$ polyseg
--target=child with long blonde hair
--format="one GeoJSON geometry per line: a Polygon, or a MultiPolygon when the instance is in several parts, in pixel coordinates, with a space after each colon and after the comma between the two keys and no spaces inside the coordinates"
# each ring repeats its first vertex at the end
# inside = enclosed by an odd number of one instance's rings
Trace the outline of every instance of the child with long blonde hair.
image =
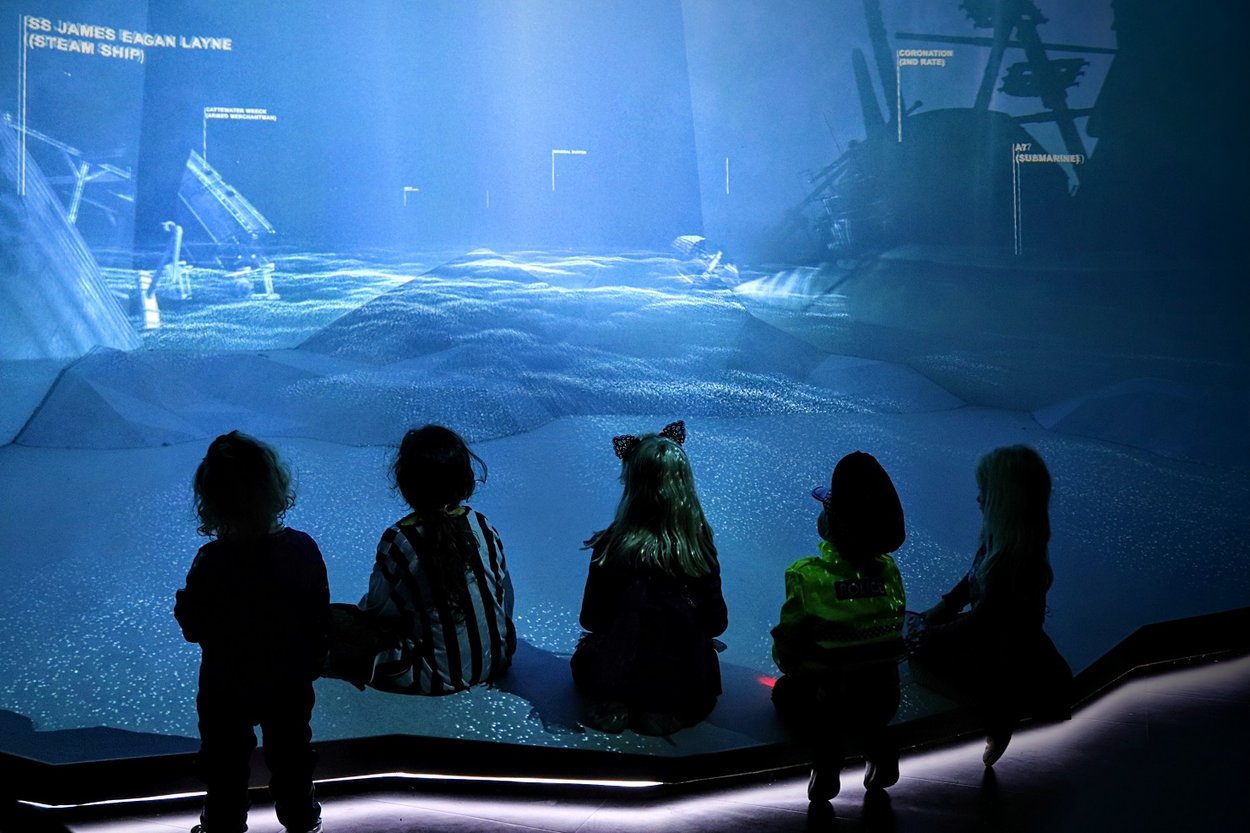
{"type": "Polygon", "coordinates": [[[629,726],[643,734],[666,735],[706,718],[721,692],[719,666],[712,639],[725,631],[727,619],[716,549],[696,491],[689,460],[684,449],[685,423],[675,421],[656,434],[614,437],[614,450],[622,462],[623,493],[612,524],[584,543],[592,551],[580,617],[585,633],[570,662],[576,685],[592,701],[587,723],[606,732],[618,732],[629,726]]]}
{"type": "Polygon", "coordinates": [[[982,762],[991,767],[1003,754],[1020,717],[1065,717],[1070,707],[1071,670],[1042,628],[1047,610],[1047,594],[1054,578],[1047,551],[1050,538],[1049,505],[1052,483],[1045,463],[1035,450],[1023,444],[997,448],[982,457],[976,466],[977,499],[982,515],[979,547],[969,572],[924,615],[910,662],[915,679],[974,707],[984,719],[988,738],[982,762]]]}

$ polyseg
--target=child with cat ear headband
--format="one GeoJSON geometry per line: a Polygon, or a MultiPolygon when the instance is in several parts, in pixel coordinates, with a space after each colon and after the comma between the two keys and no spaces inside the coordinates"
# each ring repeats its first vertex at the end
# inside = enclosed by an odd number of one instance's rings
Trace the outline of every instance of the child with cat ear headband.
{"type": "Polygon", "coordinates": [[[622,462],[623,493],[612,523],[585,542],[592,552],[579,622],[586,630],[571,661],[575,683],[591,702],[587,723],[604,731],[619,732],[629,727],[643,734],[667,735],[705,718],[721,692],[719,666],[712,639],[725,631],[727,619],[716,549],[698,497],[689,460],[683,447],[687,435],[683,421],[668,424],[656,434],[614,436],[613,449],[622,462]]]}

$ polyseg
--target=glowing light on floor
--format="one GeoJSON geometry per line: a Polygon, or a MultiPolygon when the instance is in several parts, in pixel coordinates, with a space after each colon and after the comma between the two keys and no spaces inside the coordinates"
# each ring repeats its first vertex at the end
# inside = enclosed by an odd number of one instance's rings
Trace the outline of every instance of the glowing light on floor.
{"type": "Polygon", "coordinates": [[[205,796],[205,790],[115,799],[109,799],[73,804],[48,804],[34,801],[18,799],[17,803],[34,808],[46,810],[63,810],[92,807],[100,807],[130,804],[160,802],[199,797],[205,796]]]}
{"type": "Polygon", "coordinates": [[[542,777],[482,776],[469,775],[393,772],[387,773],[320,779],[315,783],[340,783],[365,781],[377,779],[392,779],[473,782],[530,784],[537,785],[559,785],[592,786],[633,789],[658,787],[664,784],[659,781],[592,779],[573,779],[542,777]]]}
{"type": "MultiPolygon", "coordinates": [[[[420,773],[397,771],[383,773],[316,779],[315,784],[366,782],[380,780],[397,780],[496,783],[509,783],[548,786],[587,786],[626,789],[644,789],[662,786],[664,782],[644,780],[555,778],[549,777],[530,777],[420,773]]],[[[168,801],[205,796],[203,790],[158,795],[111,799],[69,804],[48,804],[27,800],[18,800],[20,804],[44,810],[61,810],[168,801]]]]}

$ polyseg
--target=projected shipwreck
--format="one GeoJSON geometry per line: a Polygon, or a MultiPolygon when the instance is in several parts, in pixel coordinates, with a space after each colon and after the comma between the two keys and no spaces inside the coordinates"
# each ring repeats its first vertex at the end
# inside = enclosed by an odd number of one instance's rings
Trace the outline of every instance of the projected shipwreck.
{"type": "MultiPolygon", "coordinates": [[[[812,489],[847,451],[869,450],[889,469],[905,507],[908,540],[897,556],[912,609],[928,607],[965,571],[977,543],[975,460],[994,446],[1025,442],[1042,452],[1055,479],[1049,633],[1078,672],[1144,624],[1243,607],[1250,596],[1250,470],[1245,165],[1226,165],[1225,138],[1244,134],[1248,101],[1224,42],[1245,28],[1246,12],[1056,0],[732,4],[704,1],[377,4],[347,13],[340,4],[147,4],[42,0],[0,22],[10,49],[0,59],[0,416],[5,444],[0,450],[0,751],[55,761],[194,750],[197,648],[182,641],[170,607],[198,545],[189,480],[212,437],[236,428],[273,442],[294,466],[299,500],[287,519],[321,544],[335,601],[355,602],[365,590],[378,534],[407,511],[388,481],[388,462],[405,429],[433,421],[461,431],[491,471],[473,501],[500,529],[515,584],[519,651],[502,683],[443,698],[400,697],[321,679],[312,728],[320,741],[400,734],[678,756],[784,742],[768,696],[784,567],[817,546],[812,489]],[[685,419],[688,450],[721,560],[730,621],[720,658],[725,691],[708,720],[665,739],[591,730],[568,673],[588,555],[580,544],[611,519],[620,491],[612,435],[652,431],[685,419]]],[[[899,722],[948,708],[942,698],[907,684],[899,722]]]]}

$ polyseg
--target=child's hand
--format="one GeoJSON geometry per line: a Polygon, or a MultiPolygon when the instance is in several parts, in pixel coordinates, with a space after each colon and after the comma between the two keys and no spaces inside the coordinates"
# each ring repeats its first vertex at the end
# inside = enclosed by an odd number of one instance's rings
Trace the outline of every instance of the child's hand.
{"type": "Polygon", "coordinates": [[[903,637],[906,653],[910,656],[918,652],[927,640],[928,634],[928,624],[926,620],[926,614],[906,610],[904,621],[903,637]]]}
{"type": "Polygon", "coordinates": [[[923,618],[925,627],[943,624],[952,620],[957,612],[951,609],[951,606],[942,600],[932,607],[918,615],[923,618]]]}

